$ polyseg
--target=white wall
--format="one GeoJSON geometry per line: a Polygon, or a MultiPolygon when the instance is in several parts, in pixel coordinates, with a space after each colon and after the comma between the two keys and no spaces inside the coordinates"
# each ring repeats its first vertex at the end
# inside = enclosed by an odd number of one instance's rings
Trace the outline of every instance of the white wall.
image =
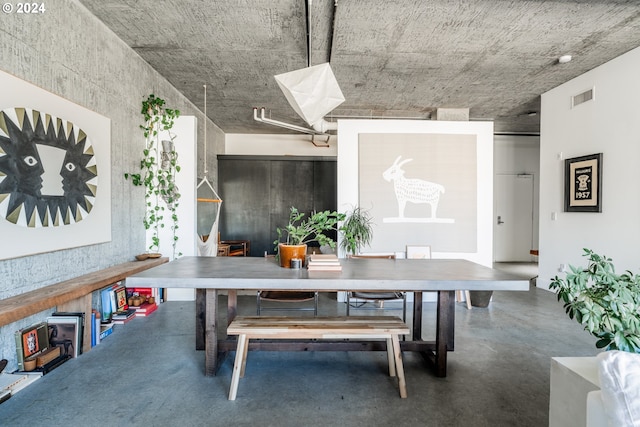
{"type": "MultiPolygon", "coordinates": [[[[197,118],[193,116],[181,116],[176,119],[172,131],[176,136],[174,141],[179,163],[181,170],[176,175],[176,181],[180,194],[179,204],[176,211],[179,221],[179,227],[176,231],[177,240],[175,251],[175,258],[182,256],[196,256],[196,157],[197,135],[197,118]]],[[[173,233],[171,229],[172,223],[169,210],[165,210],[163,222],[164,227],[159,229],[160,246],[159,252],[173,260],[173,233]]],[[[195,289],[166,288],[166,301],[195,300],[195,289]]],[[[150,243],[151,232],[147,229],[147,244],[150,243]]],[[[161,133],[161,139],[168,139],[161,133]]]]}
{"type": "Polygon", "coordinates": [[[540,158],[541,178],[540,189],[540,249],[538,286],[546,288],[558,271],[560,264],[586,265],[581,248],[588,248],[612,258],[619,273],[627,269],[637,272],[640,265],[640,228],[639,224],[640,200],[635,180],[640,156],[640,61],[640,47],[542,95],[540,158]],[[564,173],[564,159],[603,152],[602,213],[563,213],[564,173]],[[571,97],[594,87],[594,100],[571,108],[571,97]],[[557,220],[552,220],[552,213],[557,213],[557,220]]]}
{"type": "MultiPolygon", "coordinates": [[[[226,134],[225,139],[225,154],[230,155],[280,155],[303,156],[337,156],[336,141],[336,137],[332,135],[328,142],[329,147],[317,146],[313,144],[311,135],[299,134],[292,135],[272,134],[226,134]]],[[[320,136],[314,140],[316,145],[327,145],[326,137],[320,136]]]]}

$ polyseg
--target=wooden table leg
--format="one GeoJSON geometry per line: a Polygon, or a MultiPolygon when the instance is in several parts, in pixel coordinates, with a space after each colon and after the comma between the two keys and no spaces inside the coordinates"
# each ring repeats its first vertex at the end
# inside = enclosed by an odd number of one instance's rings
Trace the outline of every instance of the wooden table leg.
{"type": "Polygon", "coordinates": [[[196,289],[195,318],[195,336],[196,350],[205,350],[205,340],[206,318],[206,293],[205,289],[196,289]]]}
{"type": "Polygon", "coordinates": [[[229,290],[228,293],[227,316],[227,324],[230,324],[237,315],[237,290],[229,290]]]}
{"type": "Polygon", "coordinates": [[[205,376],[212,376],[216,375],[218,350],[217,328],[217,313],[218,293],[216,289],[206,289],[206,311],[205,320],[206,324],[205,333],[205,376]]]}
{"type": "Polygon", "coordinates": [[[435,370],[436,377],[446,377],[447,373],[447,354],[449,346],[453,347],[454,326],[454,309],[454,305],[450,303],[455,301],[455,291],[438,291],[436,330],[435,370]]]}
{"type": "Polygon", "coordinates": [[[422,317],[423,309],[422,311],[423,303],[423,292],[414,292],[413,299],[414,300],[413,307],[413,324],[412,339],[415,341],[422,341],[422,317]]]}

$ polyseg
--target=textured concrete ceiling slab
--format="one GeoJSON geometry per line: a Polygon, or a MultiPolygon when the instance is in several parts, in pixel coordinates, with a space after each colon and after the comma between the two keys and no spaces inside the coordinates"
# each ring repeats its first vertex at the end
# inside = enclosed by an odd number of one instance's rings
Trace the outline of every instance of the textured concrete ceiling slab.
{"type": "Polygon", "coordinates": [[[207,111],[210,118],[226,133],[266,133],[291,132],[253,121],[253,107],[264,107],[271,118],[306,126],[289,105],[275,82],[274,75],[329,61],[346,99],[328,118],[395,117],[429,118],[437,108],[469,108],[471,119],[494,120],[496,132],[539,133],[539,111],[541,94],[640,45],[640,1],[606,0],[428,0],[313,0],[308,8],[306,0],[215,0],[79,0],[96,16],[197,106],[204,107],[203,84],[207,85],[207,111]],[[573,62],[559,65],[558,58],[565,54],[573,55],[573,62]],[[307,33],[311,35],[311,53],[309,61],[307,33]]]}

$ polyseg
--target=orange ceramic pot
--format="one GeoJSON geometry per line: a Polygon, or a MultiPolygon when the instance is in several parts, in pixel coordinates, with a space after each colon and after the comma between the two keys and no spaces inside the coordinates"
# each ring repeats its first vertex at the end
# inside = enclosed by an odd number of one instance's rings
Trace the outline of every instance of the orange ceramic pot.
{"type": "Polygon", "coordinates": [[[286,268],[290,268],[291,264],[291,259],[301,259],[301,266],[304,266],[304,262],[306,254],[307,248],[307,244],[299,245],[289,245],[280,243],[278,246],[280,266],[286,268]]]}

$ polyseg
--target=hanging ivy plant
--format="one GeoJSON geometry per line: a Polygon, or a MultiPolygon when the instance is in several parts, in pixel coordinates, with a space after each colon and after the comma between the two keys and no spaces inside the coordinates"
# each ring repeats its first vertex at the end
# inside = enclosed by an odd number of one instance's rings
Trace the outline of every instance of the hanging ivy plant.
{"type": "Polygon", "coordinates": [[[176,213],[179,203],[180,194],[175,182],[176,175],[180,170],[177,153],[174,144],[175,134],[171,132],[176,118],[181,114],[179,110],[166,108],[164,99],[151,94],[142,103],[141,112],[144,118],[144,124],[140,125],[145,139],[145,145],[140,163],[140,173],[124,173],[125,179],[131,179],[133,185],[145,187],[145,196],[146,212],[143,222],[145,229],[152,230],[151,243],[148,249],[152,252],[158,252],[160,243],[159,236],[159,228],[164,227],[164,215],[165,209],[169,211],[171,220],[173,256],[176,256],[178,217],[176,213]],[[161,135],[166,130],[170,140],[161,140],[161,135]]]}

